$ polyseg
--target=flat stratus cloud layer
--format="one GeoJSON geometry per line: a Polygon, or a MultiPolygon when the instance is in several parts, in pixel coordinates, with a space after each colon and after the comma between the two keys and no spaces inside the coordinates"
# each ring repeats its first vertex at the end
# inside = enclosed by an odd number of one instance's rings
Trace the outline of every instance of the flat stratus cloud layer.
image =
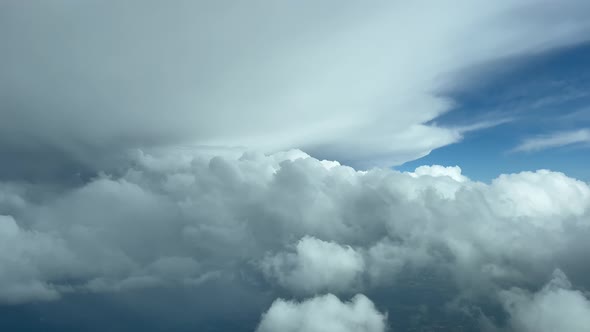
{"type": "Polygon", "coordinates": [[[81,162],[94,167],[111,153],[129,148],[184,143],[212,146],[244,146],[269,152],[298,147],[313,155],[360,167],[396,165],[426,155],[433,149],[461,140],[462,130],[426,124],[448,110],[454,102],[436,93],[458,83],[457,74],[477,65],[505,57],[523,55],[583,41],[589,36],[588,1],[572,0],[555,2],[531,0],[481,1],[378,1],[369,3],[352,1],[304,1],[272,3],[265,1],[221,1],[209,2],[179,1],[174,4],[154,1],[56,1],[4,1],[0,6],[0,37],[3,47],[0,75],[2,118],[0,125],[1,150],[27,162],[13,168],[32,167],[40,159],[49,164],[52,155],[62,155],[72,163],[81,162]]]}
{"type": "MultiPolygon", "coordinates": [[[[118,292],[157,287],[197,288],[213,279],[238,284],[250,284],[285,300],[276,301],[261,320],[259,331],[317,331],[317,310],[333,318],[336,330],[360,330],[351,326],[363,325],[366,331],[382,331],[385,311],[379,302],[376,309],[362,294],[345,304],[355,293],[388,292],[410,280],[420,283],[424,275],[434,276],[429,286],[455,290],[445,295],[448,302],[462,303],[460,307],[477,307],[482,300],[503,305],[516,331],[528,331],[533,315],[558,300],[570,314],[569,322],[562,322],[558,314],[544,316],[554,327],[577,326],[590,328],[584,315],[588,300],[581,290],[590,286],[586,256],[590,231],[590,184],[547,170],[499,176],[489,184],[471,181],[460,173],[459,167],[424,166],[409,174],[381,168],[361,172],[337,163],[317,160],[297,150],[269,155],[249,153],[236,157],[214,157],[179,149],[166,154],[135,153],[120,174],[103,174],[81,186],[67,189],[5,182],[0,187],[0,207],[4,214],[0,220],[0,301],[4,304],[54,300],[73,292],[118,292]],[[555,278],[566,280],[563,273],[578,283],[558,288],[551,286],[542,288],[556,268],[564,271],[555,278]],[[288,302],[292,297],[304,302],[288,302]]],[[[388,323],[395,327],[396,317],[390,317],[388,323]]]]}

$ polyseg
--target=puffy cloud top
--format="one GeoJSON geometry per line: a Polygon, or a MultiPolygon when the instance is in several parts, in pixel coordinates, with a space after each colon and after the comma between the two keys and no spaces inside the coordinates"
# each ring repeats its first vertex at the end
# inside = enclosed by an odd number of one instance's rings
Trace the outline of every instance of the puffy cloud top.
{"type": "Polygon", "coordinates": [[[451,166],[447,167],[436,165],[429,166],[423,165],[425,166],[420,166],[413,172],[409,173],[410,175],[415,177],[426,176],[430,176],[437,177],[446,176],[458,182],[463,182],[469,179],[461,174],[462,170],[459,166],[451,166]]]}
{"type": "Polygon", "coordinates": [[[262,268],[270,278],[276,278],[279,284],[292,290],[307,293],[316,293],[324,291],[352,292],[359,281],[360,276],[364,269],[363,256],[350,247],[345,247],[332,242],[326,242],[312,237],[306,236],[297,243],[295,253],[279,253],[273,256],[266,257],[262,262],[262,268]]]}
{"type": "Polygon", "coordinates": [[[493,181],[494,188],[498,193],[499,203],[504,207],[500,211],[512,216],[533,217],[541,218],[559,216],[580,216],[587,213],[590,203],[590,189],[586,183],[568,177],[561,173],[557,173],[546,170],[540,170],[536,172],[523,172],[519,174],[502,175],[493,181]]]}
{"type": "Polygon", "coordinates": [[[503,291],[500,295],[508,312],[511,316],[511,324],[515,331],[530,332],[539,332],[562,331],[581,332],[590,330],[590,299],[579,291],[570,289],[571,285],[564,273],[557,269],[553,274],[553,279],[539,291],[533,294],[521,289],[514,289],[503,291]]]}
{"type": "MultiPolygon", "coordinates": [[[[433,276],[432,284],[457,290],[447,300],[457,297],[475,300],[479,298],[497,299],[497,292],[527,285],[542,285],[547,274],[559,267],[579,280],[585,272],[582,252],[589,250],[587,239],[590,234],[590,185],[561,174],[544,170],[499,176],[489,184],[475,182],[461,176],[458,168],[428,167],[409,174],[387,169],[357,171],[349,167],[318,160],[300,151],[291,151],[268,155],[254,153],[218,155],[180,149],[176,150],[133,154],[125,165],[110,174],[103,174],[80,185],[66,188],[18,183],[1,183],[0,205],[5,214],[0,220],[0,303],[21,303],[54,299],[71,292],[118,292],[157,287],[197,287],[215,280],[261,288],[284,298],[306,296],[328,292],[344,297],[357,292],[387,291],[411,281],[412,287],[419,287],[428,275],[433,276]]],[[[584,303],[579,296],[567,291],[543,291],[537,301],[518,296],[515,321],[544,301],[562,300],[573,305],[584,303]]],[[[268,317],[279,317],[282,310],[291,310],[296,317],[308,317],[303,308],[314,307],[315,301],[296,305],[281,301],[269,311],[268,317]]],[[[349,304],[340,304],[334,297],[320,298],[317,303],[346,308],[370,308],[362,297],[349,304]]],[[[272,318],[260,328],[272,328],[272,318]]]]}
{"type": "Polygon", "coordinates": [[[342,302],[335,296],[330,294],[309,299],[299,303],[277,299],[263,316],[259,326],[256,331],[261,332],[379,332],[385,332],[387,316],[379,312],[374,305],[366,296],[359,294],[354,297],[348,302],[342,302]]]}

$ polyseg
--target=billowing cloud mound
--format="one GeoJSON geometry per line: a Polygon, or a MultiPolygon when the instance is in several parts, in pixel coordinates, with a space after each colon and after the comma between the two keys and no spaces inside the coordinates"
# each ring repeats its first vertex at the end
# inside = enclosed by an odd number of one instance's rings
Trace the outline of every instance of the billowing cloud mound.
{"type": "MultiPolygon", "coordinates": [[[[268,155],[253,153],[213,156],[209,153],[180,149],[153,153],[139,152],[131,155],[126,163],[73,188],[17,182],[0,184],[0,303],[53,300],[70,293],[107,293],[159,287],[186,287],[198,289],[206,282],[216,281],[245,286],[283,298],[299,298],[328,292],[347,297],[357,292],[405,301],[413,297],[392,295],[403,290],[419,299],[422,291],[472,306],[489,300],[503,305],[517,329],[529,328],[533,316],[555,303],[577,316],[588,309],[586,299],[576,291],[548,286],[534,296],[514,288],[542,287],[548,274],[558,267],[578,282],[578,288],[589,287],[584,253],[590,250],[590,185],[561,174],[544,170],[499,176],[489,184],[468,180],[457,167],[422,167],[409,174],[387,169],[358,171],[334,162],[320,161],[297,150],[268,155]]],[[[381,322],[381,317],[364,297],[358,297],[350,304],[343,304],[332,296],[311,299],[298,304],[280,300],[272,307],[261,324],[261,331],[270,331],[281,322],[288,328],[307,315],[310,308],[329,306],[328,314],[362,320],[368,313],[371,322],[381,322]],[[294,314],[293,318],[280,316],[285,310],[294,314]]],[[[379,331],[382,323],[373,323],[366,331],[379,331]]],[[[335,326],[348,322],[336,319],[335,326]]],[[[428,308],[413,311],[427,312],[428,308]]]]}
{"type": "Polygon", "coordinates": [[[348,302],[341,302],[335,295],[329,294],[308,299],[300,303],[277,299],[263,316],[259,326],[256,332],[382,332],[386,331],[387,317],[376,309],[374,305],[366,296],[359,294],[354,297],[348,302]]]}
{"type": "Polygon", "coordinates": [[[267,156],[251,152],[238,156],[215,156],[187,150],[174,150],[166,153],[137,153],[130,158],[127,166],[99,176],[82,185],[69,188],[13,183],[1,184],[0,206],[4,215],[0,220],[0,265],[0,301],[6,303],[53,299],[70,292],[114,292],[132,289],[163,286],[193,287],[212,279],[245,280],[270,289],[278,288],[296,295],[330,292],[341,294],[387,287],[397,287],[402,280],[420,279],[427,270],[459,287],[461,295],[474,298],[481,296],[494,297],[495,291],[514,286],[541,285],[547,273],[559,268],[576,277],[585,273],[581,254],[590,248],[586,239],[589,234],[590,185],[561,174],[545,170],[500,176],[489,184],[471,181],[462,175],[459,168],[421,168],[410,174],[381,168],[363,172],[331,162],[319,161],[297,150],[267,156]]]}
{"type": "Polygon", "coordinates": [[[417,168],[414,172],[408,173],[415,177],[425,176],[429,176],[436,177],[445,176],[449,177],[458,182],[462,182],[468,180],[466,177],[461,174],[461,168],[457,166],[450,167],[445,167],[438,165],[434,165],[430,166],[421,166],[417,168]]]}
{"type": "Polygon", "coordinates": [[[581,292],[571,289],[571,284],[562,271],[556,270],[551,281],[539,291],[533,294],[521,289],[514,289],[503,291],[500,295],[506,309],[511,314],[511,324],[515,331],[530,332],[545,332],[558,331],[581,332],[590,330],[590,299],[581,292]]]}
{"type": "Polygon", "coordinates": [[[48,234],[24,230],[17,225],[13,217],[0,215],[0,283],[0,302],[9,303],[18,303],[23,301],[40,300],[52,300],[59,297],[59,292],[46,282],[51,275],[57,273],[63,268],[71,268],[68,263],[72,257],[71,253],[66,250],[61,240],[48,234]],[[47,261],[54,256],[55,261],[47,261]]]}
{"type": "Polygon", "coordinates": [[[276,278],[279,284],[295,291],[314,293],[325,291],[332,291],[349,292],[354,289],[360,275],[364,269],[363,256],[350,247],[344,247],[335,243],[322,241],[312,237],[306,236],[297,243],[295,253],[281,253],[265,258],[262,263],[262,268],[269,277],[276,278]]]}

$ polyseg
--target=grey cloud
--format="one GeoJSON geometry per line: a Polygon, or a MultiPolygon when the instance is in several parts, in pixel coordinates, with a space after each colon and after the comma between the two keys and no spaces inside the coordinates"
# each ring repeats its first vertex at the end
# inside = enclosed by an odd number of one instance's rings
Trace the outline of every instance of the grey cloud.
{"type": "Polygon", "coordinates": [[[581,14],[587,2],[571,0],[555,8],[548,3],[540,6],[536,1],[469,1],[400,3],[381,1],[371,4],[344,1],[282,3],[221,1],[209,2],[181,1],[171,4],[154,1],[58,1],[46,2],[3,2],[0,6],[0,39],[5,49],[0,63],[2,118],[0,125],[0,147],[15,164],[5,169],[16,177],[46,172],[46,178],[55,177],[66,167],[89,176],[128,148],[182,144],[241,146],[269,151],[300,147],[314,155],[362,167],[397,164],[428,154],[431,150],[461,140],[462,130],[425,124],[450,109],[452,102],[436,95],[442,78],[448,73],[509,55],[520,55],[575,43],[586,38],[590,22],[581,14]],[[42,163],[54,169],[29,166],[42,163]]]}
{"type": "Polygon", "coordinates": [[[539,291],[532,294],[528,291],[516,288],[501,292],[500,296],[506,309],[511,315],[510,322],[514,331],[531,332],[567,331],[576,332],[588,331],[590,327],[590,299],[580,291],[571,289],[572,285],[562,271],[556,270],[553,274],[553,279],[539,291]]]}
{"type": "Polygon", "coordinates": [[[55,237],[50,234],[24,230],[20,228],[12,217],[0,215],[0,283],[0,303],[16,303],[39,300],[53,300],[59,298],[60,292],[51,284],[52,278],[60,275],[62,270],[76,269],[73,256],[65,247],[63,242],[59,237],[55,237]]]}
{"type": "Polygon", "coordinates": [[[327,291],[352,292],[358,286],[359,278],[365,267],[363,256],[350,247],[344,247],[332,242],[323,241],[312,237],[306,236],[296,243],[295,253],[280,253],[266,257],[261,263],[261,267],[267,276],[272,279],[276,279],[279,284],[290,289],[295,292],[314,294],[327,291]]]}
{"type": "Polygon", "coordinates": [[[544,170],[499,176],[489,184],[472,181],[462,175],[459,167],[424,166],[409,174],[386,169],[360,171],[332,162],[318,160],[296,150],[269,155],[229,151],[222,155],[185,149],[153,152],[141,152],[130,155],[127,164],[117,174],[102,174],[82,185],[32,197],[30,192],[49,190],[43,185],[4,183],[0,186],[2,214],[0,272],[0,302],[7,303],[53,300],[72,293],[121,293],[140,289],[169,287],[195,289],[214,281],[247,286],[269,296],[293,299],[328,292],[347,297],[354,292],[385,296],[408,284],[407,292],[418,292],[426,275],[435,275],[428,285],[455,291],[443,293],[444,301],[462,300],[477,306],[482,300],[499,302],[497,293],[515,287],[526,288],[543,286],[546,274],[560,267],[583,287],[589,286],[580,269],[589,234],[590,186],[563,174],[544,170]]]}

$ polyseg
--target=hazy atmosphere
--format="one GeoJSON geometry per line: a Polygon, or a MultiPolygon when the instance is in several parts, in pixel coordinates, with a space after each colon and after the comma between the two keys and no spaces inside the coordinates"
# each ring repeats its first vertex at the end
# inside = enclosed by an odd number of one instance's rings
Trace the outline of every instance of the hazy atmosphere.
{"type": "Polygon", "coordinates": [[[451,331],[519,332],[590,332],[590,21],[590,1],[580,0],[303,1],[0,0],[0,331],[121,332],[125,331],[348,332],[451,331]]]}

